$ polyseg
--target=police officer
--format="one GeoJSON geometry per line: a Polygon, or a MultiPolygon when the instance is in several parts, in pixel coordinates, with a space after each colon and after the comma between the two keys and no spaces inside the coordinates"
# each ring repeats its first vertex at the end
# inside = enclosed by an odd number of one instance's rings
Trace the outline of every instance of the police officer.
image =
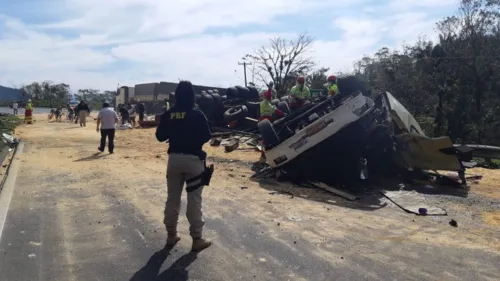
{"type": "Polygon", "coordinates": [[[166,202],[164,223],[168,232],[167,247],[172,247],[181,239],[177,234],[177,227],[181,201],[181,196],[184,183],[186,183],[187,199],[187,210],[186,214],[190,225],[190,234],[193,240],[192,251],[199,251],[208,247],[212,244],[201,237],[204,224],[202,216],[202,194],[203,186],[201,182],[201,177],[205,169],[206,154],[201,147],[211,139],[211,134],[208,122],[204,114],[199,110],[194,108],[195,94],[192,84],[188,81],[180,81],[174,94],[176,103],[162,115],[160,123],[156,131],[156,137],[159,142],[169,141],[167,175],[168,197],[166,202]]]}

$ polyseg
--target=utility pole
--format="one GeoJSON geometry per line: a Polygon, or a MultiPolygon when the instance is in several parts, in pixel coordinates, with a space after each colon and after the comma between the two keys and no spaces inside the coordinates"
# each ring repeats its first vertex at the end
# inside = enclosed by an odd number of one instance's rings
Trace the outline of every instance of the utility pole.
{"type": "Polygon", "coordinates": [[[252,63],[248,63],[245,61],[242,63],[238,62],[238,65],[243,65],[244,71],[244,77],[245,87],[249,86],[247,84],[247,74],[246,70],[247,66],[252,65],[252,63]]]}

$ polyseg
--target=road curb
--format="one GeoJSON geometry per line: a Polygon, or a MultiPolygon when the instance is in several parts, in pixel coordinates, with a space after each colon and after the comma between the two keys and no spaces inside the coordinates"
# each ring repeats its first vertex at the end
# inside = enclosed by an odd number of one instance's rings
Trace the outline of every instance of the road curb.
{"type": "Polygon", "coordinates": [[[24,143],[20,142],[16,147],[10,162],[7,167],[5,175],[0,185],[1,186],[0,199],[0,242],[2,236],[3,230],[7,216],[15,184],[17,177],[17,173],[19,169],[20,164],[20,160],[15,158],[22,153],[24,147],[24,143]]]}

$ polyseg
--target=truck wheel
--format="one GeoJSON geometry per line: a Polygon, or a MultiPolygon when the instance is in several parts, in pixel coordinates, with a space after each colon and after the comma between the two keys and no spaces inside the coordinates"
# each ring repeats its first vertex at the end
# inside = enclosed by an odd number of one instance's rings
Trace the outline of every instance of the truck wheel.
{"type": "Polygon", "coordinates": [[[249,89],[249,93],[248,100],[251,101],[259,101],[260,98],[258,89],[254,86],[249,86],[248,89],[249,89]]]}
{"type": "Polygon", "coordinates": [[[243,107],[233,107],[224,112],[224,118],[225,122],[229,123],[235,121],[245,118],[245,113],[242,108],[243,107]]]}
{"type": "Polygon", "coordinates": [[[273,147],[281,143],[278,136],[272,124],[269,120],[265,119],[265,120],[260,121],[257,125],[265,146],[268,147],[273,147]]]}
{"type": "Polygon", "coordinates": [[[222,104],[222,99],[220,95],[216,93],[212,93],[211,95],[214,101],[216,107],[217,106],[221,106],[222,104]]]}
{"type": "Polygon", "coordinates": [[[283,101],[282,101],[277,104],[277,108],[283,112],[288,115],[291,112],[289,107],[287,103],[283,101]]]}
{"type": "Polygon", "coordinates": [[[279,99],[275,99],[271,101],[271,104],[276,106],[280,101],[279,99]]]}
{"type": "Polygon", "coordinates": [[[246,101],[250,100],[250,90],[246,87],[240,86],[236,86],[236,88],[238,92],[238,98],[240,98],[246,101]]]}
{"type": "Polygon", "coordinates": [[[238,89],[235,87],[229,87],[228,89],[227,87],[226,93],[227,99],[234,99],[238,97],[238,89]]]}
{"type": "Polygon", "coordinates": [[[260,114],[260,103],[258,102],[247,102],[246,105],[248,109],[249,113],[249,117],[253,118],[258,119],[260,114]]]}

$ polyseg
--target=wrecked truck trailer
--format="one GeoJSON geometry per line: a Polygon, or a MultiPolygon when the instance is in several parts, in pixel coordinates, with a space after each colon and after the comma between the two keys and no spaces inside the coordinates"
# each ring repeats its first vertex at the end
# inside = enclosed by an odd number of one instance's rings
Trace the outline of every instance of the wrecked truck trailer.
{"type": "Polygon", "coordinates": [[[328,97],[323,101],[273,123],[266,120],[259,122],[258,126],[265,145],[265,153],[268,165],[272,168],[283,170],[292,181],[313,180],[331,183],[332,179],[346,181],[350,178],[359,177],[360,166],[360,159],[366,141],[375,128],[374,102],[371,98],[365,96],[358,92],[341,97],[328,97]]]}
{"type": "Polygon", "coordinates": [[[470,161],[464,152],[456,148],[449,137],[428,138],[415,119],[394,96],[387,92],[379,94],[374,100],[358,92],[348,95],[328,98],[323,102],[308,108],[304,111],[273,123],[267,122],[259,122],[259,129],[265,143],[265,152],[267,163],[271,168],[279,171],[292,181],[320,181],[328,184],[351,183],[367,178],[369,174],[402,175],[412,175],[419,171],[428,170],[441,170],[458,171],[463,183],[465,183],[464,168],[462,161],[470,161]]]}

